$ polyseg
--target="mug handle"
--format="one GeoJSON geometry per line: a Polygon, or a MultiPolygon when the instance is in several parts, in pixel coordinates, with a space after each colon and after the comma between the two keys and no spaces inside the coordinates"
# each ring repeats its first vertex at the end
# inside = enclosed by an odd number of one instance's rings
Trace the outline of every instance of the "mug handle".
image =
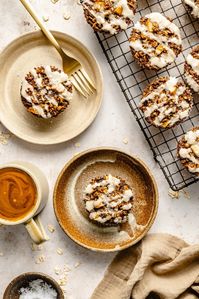
{"type": "Polygon", "coordinates": [[[38,245],[48,240],[49,240],[49,238],[45,231],[43,226],[39,218],[39,216],[35,216],[37,217],[34,217],[27,222],[26,221],[25,226],[30,236],[34,243],[38,244],[38,245]]]}

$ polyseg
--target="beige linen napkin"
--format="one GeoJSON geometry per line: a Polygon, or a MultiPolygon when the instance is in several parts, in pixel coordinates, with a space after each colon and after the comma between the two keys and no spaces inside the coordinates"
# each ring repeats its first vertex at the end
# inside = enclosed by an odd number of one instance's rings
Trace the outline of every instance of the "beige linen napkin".
{"type": "Polygon", "coordinates": [[[147,298],[176,299],[194,299],[199,298],[199,245],[189,245],[177,237],[166,234],[150,234],[137,245],[130,248],[118,254],[108,268],[103,279],[92,295],[91,299],[143,299],[147,298]]]}

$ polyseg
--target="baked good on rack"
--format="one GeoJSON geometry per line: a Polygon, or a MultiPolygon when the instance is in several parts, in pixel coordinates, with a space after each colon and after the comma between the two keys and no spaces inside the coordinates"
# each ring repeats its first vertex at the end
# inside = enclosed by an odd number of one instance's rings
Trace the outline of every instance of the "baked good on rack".
{"type": "Polygon", "coordinates": [[[179,141],[178,146],[178,155],[183,165],[189,172],[199,176],[199,127],[194,127],[184,135],[182,139],[179,141]]]}
{"type": "Polygon", "coordinates": [[[94,178],[86,188],[84,194],[84,200],[86,209],[89,214],[89,218],[99,224],[112,226],[127,222],[128,220],[128,215],[131,211],[133,204],[134,195],[132,190],[125,180],[119,177],[115,177],[110,174],[100,177],[94,178]]]}
{"type": "Polygon", "coordinates": [[[199,46],[195,46],[192,50],[187,56],[184,68],[184,75],[186,80],[189,85],[195,92],[199,92],[199,46]]]}
{"type": "Polygon", "coordinates": [[[95,31],[108,33],[113,35],[119,32],[119,31],[127,29],[128,25],[132,23],[136,9],[136,0],[80,0],[82,4],[84,11],[85,17],[88,23],[92,26],[95,31]]]}
{"type": "Polygon", "coordinates": [[[158,70],[166,66],[175,61],[176,57],[181,53],[182,49],[182,42],[179,29],[171,20],[165,17],[161,13],[155,12],[142,17],[134,26],[129,40],[130,44],[130,48],[133,56],[138,62],[142,66],[149,69],[158,70]]]}
{"type": "Polygon", "coordinates": [[[150,84],[146,88],[143,93],[140,105],[140,108],[144,114],[147,121],[157,127],[164,128],[170,128],[176,125],[184,120],[188,117],[193,104],[192,94],[187,86],[183,82],[178,79],[174,77],[161,77],[156,79],[150,84]]]}
{"type": "Polygon", "coordinates": [[[69,103],[72,98],[72,84],[69,80],[67,74],[60,70],[54,66],[40,66],[34,68],[27,74],[22,82],[21,87],[21,98],[23,103],[27,110],[27,111],[40,118],[47,119],[58,116],[62,112],[66,109],[69,103]]]}
{"type": "Polygon", "coordinates": [[[199,18],[199,1],[197,0],[184,0],[184,3],[188,6],[188,10],[190,11],[193,16],[193,17],[198,18],[199,18]]]}

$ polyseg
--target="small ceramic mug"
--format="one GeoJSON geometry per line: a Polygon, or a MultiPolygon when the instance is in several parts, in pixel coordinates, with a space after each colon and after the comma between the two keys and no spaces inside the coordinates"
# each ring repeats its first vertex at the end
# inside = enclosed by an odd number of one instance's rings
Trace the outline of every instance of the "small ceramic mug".
{"type": "Polygon", "coordinates": [[[38,216],[45,206],[47,202],[49,193],[49,188],[48,183],[46,178],[40,169],[34,165],[28,162],[21,162],[12,162],[0,166],[0,170],[8,168],[12,168],[27,173],[32,179],[35,184],[37,193],[37,198],[36,203],[32,209],[22,218],[18,220],[14,221],[4,219],[0,217],[0,224],[5,225],[13,225],[24,224],[30,236],[35,243],[39,244],[48,240],[49,239],[46,233],[38,216]]]}

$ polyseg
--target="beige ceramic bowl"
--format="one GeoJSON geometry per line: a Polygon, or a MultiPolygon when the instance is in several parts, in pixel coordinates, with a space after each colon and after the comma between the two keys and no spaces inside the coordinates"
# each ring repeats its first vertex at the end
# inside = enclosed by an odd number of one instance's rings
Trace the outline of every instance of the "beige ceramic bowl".
{"type": "Polygon", "coordinates": [[[57,299],[64,299],[64,295],[62,289],[54,279],[42,273],[37,273],[31,272],[29,273],[25,273],[13,279],[6,289],[4,294],[3,299],[19,299],[20,293],[19,295],[19,290],[23,287],[27,287],[30,282],[37,279],[41,279],[51,286],[56,290],[58,295],[57,299]]]}
{"type": "Polygon", "coordinates": [[[148,167],[140,160],[120,150],[111,148],[98,148],[86,151],[72,158],[65,166],[61,172],[57,180],[54,191],[54,210],[59,223],[66,234],[74,241],[78,244],[84,247],[92,250],[104,252],[122,250],[136,243],[143,238],[153,224],[157,213],[158,205],[158,193],[156,183],[148,167]],[[133,208],[131,212],[135,218],[128,223],[114,227],[102,227],[90,221],[83,202],[83,193],[86,187],[92,178],[106,174],[110,174],[123,178],[134,190],[135,196],[133,208]]]}

